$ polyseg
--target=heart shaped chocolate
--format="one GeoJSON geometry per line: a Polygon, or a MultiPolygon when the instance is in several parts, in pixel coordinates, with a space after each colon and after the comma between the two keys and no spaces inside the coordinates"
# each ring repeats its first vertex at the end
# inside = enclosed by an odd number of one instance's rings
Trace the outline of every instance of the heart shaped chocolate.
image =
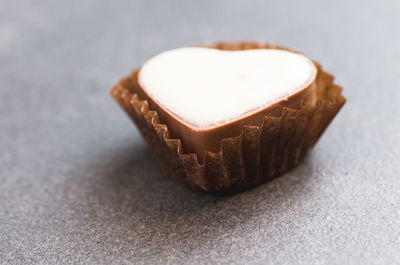
{"type": "Polygon", "coordinates": [[[176,180],[192,188],[207,191],[238,190],[263,183],[276,177],[297,165],[314,145],[345,102],[341,87],[333,83],[333,76],[303,55],[275,45],[263,44],[252,42],[241,42],[235,43],[225,42],[211,45],[206,48],[183,48],[164,52],[154,57],[121,81],[111,90],[111,94],[135,123],[163,170],[176,180]]]}
{"type": "Polygon", "coordinates": [[[277,49],[259,49],[235,51],[225,51],[207,48],[193,47],[172,50],[164,52],[152,58],[143,65],[138,76],[139,83],[142,88],[154,102],[179,121],[197,131],[207,130],[242,119],[269,107],[278,102],[287,100],[291,96],[309,87],[316,77],[316,68],[312,61],[300,54],[277,49]]]}

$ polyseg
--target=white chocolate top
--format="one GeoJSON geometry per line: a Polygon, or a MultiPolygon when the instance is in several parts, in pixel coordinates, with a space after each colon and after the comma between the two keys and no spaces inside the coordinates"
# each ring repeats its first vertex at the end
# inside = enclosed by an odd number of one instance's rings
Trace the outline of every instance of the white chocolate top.
{"type": "Polygon", "coordinates": [[[296,53],[275,49],[259,49],[235,51],[224,51],[207,48],[194,47],[190,48],[183,48],[166,51],[152,58],[143,65],[139,73],[138,80],[141,87],[154,101],[170,113],[186,124],[197,129],[208,129],[231,122],[265,108],[277,101],[284,99],[309,85],[315,78],[317,70],[314,64],[306,57],[296,53]]]}

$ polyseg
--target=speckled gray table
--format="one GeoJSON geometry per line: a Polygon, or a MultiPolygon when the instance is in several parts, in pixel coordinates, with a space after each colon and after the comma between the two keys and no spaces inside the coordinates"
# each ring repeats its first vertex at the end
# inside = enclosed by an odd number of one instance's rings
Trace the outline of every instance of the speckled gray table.
{"type": "Polygon", "coordinates": [[[400,264],[400,37],[400,1],[318,1],[214,1],[92,1],[0,1],[0,263],[163,264],[400,264]],[[301,165],[270,183],[230,197],[217,197],[193,192],[176,184],[161,172],[133,125],[106,92],[122,76],[151,56],[166,49],[202,42],[244,39],[276,42],[304,52],[336,75],[338,83],[344,86],[348,103],[313,151],[301,165]]]}

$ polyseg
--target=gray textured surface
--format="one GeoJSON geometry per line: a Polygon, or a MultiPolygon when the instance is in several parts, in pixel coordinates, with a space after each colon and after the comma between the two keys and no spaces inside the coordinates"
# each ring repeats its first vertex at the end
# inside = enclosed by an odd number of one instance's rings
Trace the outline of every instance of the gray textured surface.
{"type": "Polygon", "coordinates": [[[399,1],[250,1],[175,1],[114,1],[85,1],[0,1],[0,263],[60,263],[211,264],[247,263],[252,264],[400,264],[400,37],[399,1]],[[108,89],[119,79],[152,55],[166,49],[202,42],[243,39],[272,41],[304,52],[336,75],[338,83],[344,86],[348,102],[312,153],[300,166],[275,181],[232,197],[217,197],[191,192],[169,180],[159,169],[132,124],[107,94],[108,89]]]}

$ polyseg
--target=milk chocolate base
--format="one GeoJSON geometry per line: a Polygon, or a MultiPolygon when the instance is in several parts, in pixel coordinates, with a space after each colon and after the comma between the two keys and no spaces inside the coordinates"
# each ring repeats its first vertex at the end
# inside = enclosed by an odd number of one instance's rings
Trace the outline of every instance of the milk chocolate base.
{"type": "MultiPolygon", "coordinates": [[[[176,180],[194,189],[210,191],[241,189],[268,181],[296,165],[316,142],[330,122],[346,101],[341,94],[341,87],[333,84],[333,76],[321,70],[320,66],[316,64],[318,71],[315,82],[307,89],[305,94],[299,93],[298,97],[294,97],[286,102],[280,102],[254,119],[243,119],[232,127],[223,126],[219,132],[214,131],[213,141],[207,136],[202,144],[202,148],[195,149],[198,142],[198,135],[182,134],[179,124],[153,102],[143,91],[138,84],[137,79],[138,70],[133,71],[130,76],[120,81],[110,92],[136,124],[160,165],[165,172],[176,180]]],[[[282,48],[275,46],[252,43],[220,43],[212,47],[227,50],[233,50],[255,48],[282,48]]]]}
{"type": "Polygon", "coordinates": [[[221,143],[222,139],[240,135],[243,125],[251,125],[258,126],[262,124],[265,115],[279,115],[283,107],[290,107],[294,108],[299,104],[316,105],[316,86],[314,81],[311,84],[294,94],[267,107],[255,112],[250,115],[216,127],[208,129],[197,129],[183,122],[175,116],[169,113],[161,106],[145,93],[145,97],[148,101],[151,109],[156,110],[159,115],[161,121],[167,125],[169,129],[171,137],[181,139],[184,153],[196,153],[200,162],[204,161],[204,151],[214,152],[218,152],[221,147],[221,143]]]}

